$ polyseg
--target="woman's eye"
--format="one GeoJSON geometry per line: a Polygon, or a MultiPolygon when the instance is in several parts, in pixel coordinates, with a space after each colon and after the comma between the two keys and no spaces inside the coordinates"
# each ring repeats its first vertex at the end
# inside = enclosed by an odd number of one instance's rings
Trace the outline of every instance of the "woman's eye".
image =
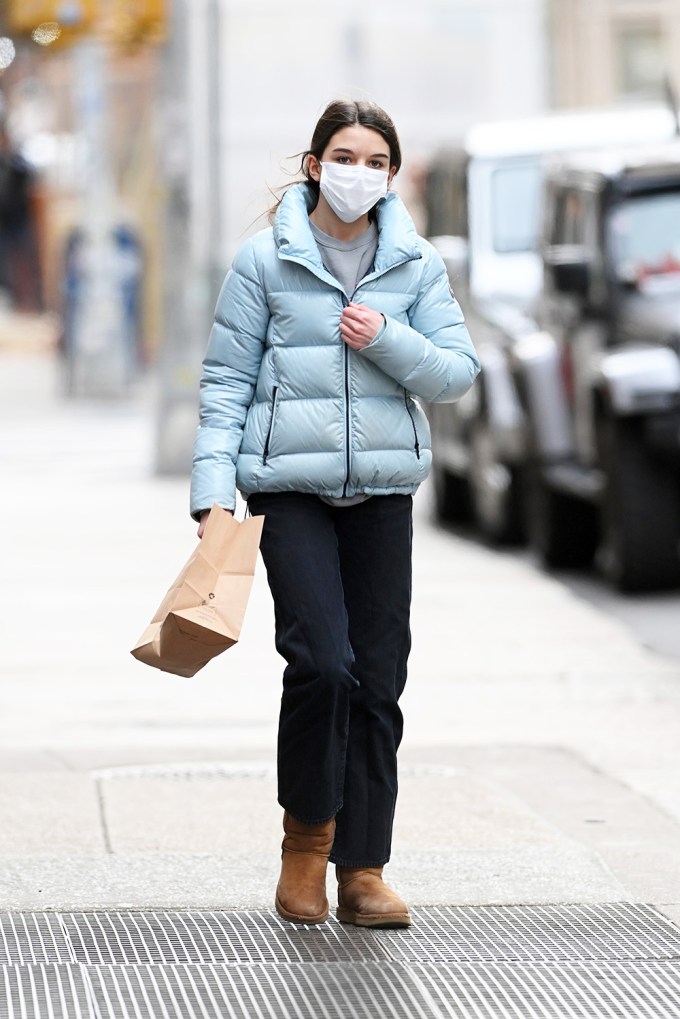
{"type": "Polygon", "coordinates": [[[351,160],[349,156],[338,156],[337,158],[337,162],[345,164],[351,162],[351,160]]]}

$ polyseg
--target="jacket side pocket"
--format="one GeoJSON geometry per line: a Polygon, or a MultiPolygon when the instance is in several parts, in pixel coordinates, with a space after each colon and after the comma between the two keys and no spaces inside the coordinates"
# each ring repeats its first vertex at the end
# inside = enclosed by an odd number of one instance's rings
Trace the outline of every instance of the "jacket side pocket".
{"type": "Polygon", "coordinates": [[[272,397],[272,402],[270,418],[263,451],[262,461],[263,465],[266,465],[268,459],[275,414],[278,397],[278,388],[277,386],[273,388],[272,397]]]}
{"type": "Polygon", "coordinates": [[[404,400],[406,409],[410,419],[414,437],[414,448],[417,458],[420,459],[420,448],[416,425],[409,403],[409,398],[408,393],[404,390],[404,400]]]}

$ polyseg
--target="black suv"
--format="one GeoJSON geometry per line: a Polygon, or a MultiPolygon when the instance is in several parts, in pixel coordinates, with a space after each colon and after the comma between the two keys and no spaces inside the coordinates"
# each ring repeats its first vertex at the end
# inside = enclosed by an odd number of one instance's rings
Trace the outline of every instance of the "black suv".
{"type": "Polygon", "coordinates": [[[544,286],[535,317],[537,329],[520,340],[511,351],[512,373],[525,414],[524,510],[528,533],[549,567],[586,565],[595,555],[607,575],[624,591],[647,590],[676,586],[680,580],[680,145],[674,143],[659,151],[603,153],[568,160],[547,173],[542,247],[544,286]]]}

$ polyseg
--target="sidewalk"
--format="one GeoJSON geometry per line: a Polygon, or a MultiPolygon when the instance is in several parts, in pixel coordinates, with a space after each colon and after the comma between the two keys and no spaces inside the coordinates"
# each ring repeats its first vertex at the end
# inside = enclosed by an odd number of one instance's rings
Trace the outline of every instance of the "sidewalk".
{"type": "MultiPolygon", "coordinates": [[[[118,915],[116,934],[89,936],[89,945],[128,938],[130,947],[112,961],[106,953],[95,963],[141,964],[140,945],[157,944],[164,923],[186,932],[175,946],[174,966],[192,961],[176,945],[198,942],[187,918],[218,916],[223,944],[255,938],[249,966],[305,963],[308,995],[328,983],[322,968],[343,960],[376,991],[372,958],[385,977],[379,1007],[366,1015],[610,1015],[613,1011],[452,1011],[423,969],[445,945],[445,965],[462,959],[456,979],[474,962],[614,966],[622,988],[632,973],[626,959],[665,979],[679,997],[629,1015],[676,1016],[680,1008],[680,662],[659,658],[639,645],[624,628],[527,564],[466,542],[430,526],[427,490],[417,498],[414,577],[414,648],[403,706],[406,722],[391,881],[415,909],[421,934],[349,934],[335,921],[298,939],[270,912],[279,856],[281,812],[275,803],[274,750],[281,664],[272,647],[273,615],[263,569],[256,580],[241,642],[190,681],[147,670],[128,654],[195,541],[195,528],[187,516],[187,480],[153,477],[153,416],[142,404],[63,403],[57,393],[53,358],[43,351],[0,350],[0,461],[3,469],[1,532],[3,656],[0,662],[0,909],[5,930],[18,910],[38,924],[41,945],[58,943],[49,924],[72,933],[47,959],[28,956],[33,965],[88,966],[93,957],[77,947],[96,917],[118,915]],[[396,985],[413,996],[429,979],[427,999],[400,1012],[387,990],[396,985]],[[144,937],[139,931],[142,915],[156,918],[144,937]],[[591,950],[609,932],[604,954],[591,950]],[[638,940],[629,954],[624,934],[638,940]],[[317,947],[302,958],[300,945],[317,947]]],[[[216,1014],[280,1015],[288,1011],[222,1011],[216,1014]]],[[[299,1015],[365,1014],[325,1011],[319,1004],[299,1015]]],[[[163,966],[168,949],[147,961],[163,966]]],[[[101,988],[115,978],[98,970],[101,988]]],[[[219,953],[196,965],[221,964],[219,953]]]]}

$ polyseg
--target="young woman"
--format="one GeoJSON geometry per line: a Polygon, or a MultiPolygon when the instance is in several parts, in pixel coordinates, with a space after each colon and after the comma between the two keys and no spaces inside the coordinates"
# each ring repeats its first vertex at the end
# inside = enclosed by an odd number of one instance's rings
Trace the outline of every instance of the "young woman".
{"type": "Polygon", "coordinates": [[[397,786],[397,751],[403,731],[399,700],[405,684],[410,641],[412,495],[428,474],[431,459],[427,421],[415,398],[451,402],[469,390],[480,368],[441,258],[417,233],[403,203],[389,188],[402,160],[392,119],[372,103],[335,101],[323,112],[301,164],[304,180],[288,189],[273,211],[273,226],[244,242],[222,287],[204,366],[192,481],[191,513],[201,526],[213,502],[233,511],[237,488],[247,500],[252,513],[266,516],[261,548],[274,601],[277,649],[285,660],[278,741],[278,799],[284,810],[281,875],[275,896],[278,913],[292,922],[319,923],[327,919],[326,869],[329,858],[337,867],[339,921],[371,928],[410,925],[408,906],[382,881],[382,866],[389,860],[397,786]]]}

